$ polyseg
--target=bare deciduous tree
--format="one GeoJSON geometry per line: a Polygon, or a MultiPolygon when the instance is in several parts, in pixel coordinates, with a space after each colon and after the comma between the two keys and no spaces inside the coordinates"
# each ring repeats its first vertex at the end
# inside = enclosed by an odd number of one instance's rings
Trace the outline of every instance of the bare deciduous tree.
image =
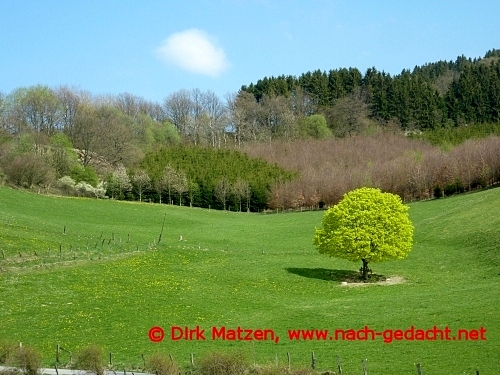
{"type": "Polygon", "coordinates": [[[241,148],[242,142],[255,141],[266,138],[261,136],[264,133],[268,132],[260,126],[259,118],[260,108],[253,95],[247,92],[240,92],[240,93],[230,96],[226,99],[229,117],[236,144],[241,148]]]}
{"type": "Polygon", "coordinates": [[[107,105],[86,105],[81,107],[76,116],[71,140],[76,148],[80,150],[82,162],[85,166],[90,164],[92,160],[101,157],[105,158],[110,164],[115,166],[120,164],[131,165],[143,156],[133,141],[132,128],[132,119],[128,116],[122,113],[117,109],[107,105]]]}
{"type": "Polygon", "coordinates": [[[177,128],[182,136],[186,136],[189,131],[189,126],[191,119],[190,113],[193,106],[190,94],[187,90],[181,90],[172,94],[171,94],[165,99],[164,104],[165,112],[170,119],[177,128]]]}
{"type": "Polygon", "coordinates": [[[206,124],[209,142],[212,147],[220,147],[225,131],[225,127],[227,126],[225,106],[215,93],[208,91],[202,95],[202,103],[203,111],[206,117],[206,124]]]}
{"type": "Polygon", "coordinates": [[[364,93],[360,88],[356,88],[351,94],[336,100],[334,105],[330,112],[330,119],[335,125],[336,134],[343,137],[346,133],[350,137],[358,132],[362,127],[362,119],[367,117],[368,113],[368,105],[364,93]]]}
{"type": "Polygon", "coordinates": [[[223,205],[224,210],[226,210],[226,207],[227,203],[232,187],[230,182],[225,176],[218,181],[214,191],[214,193],[216,197],[223,205]]]}
{"type": "Polygon", "coordinates": [[[65,133],[72,137],[76,117],[79,111],[82,106],[91,102],[91,94],[82,90],[71,89],[67,86],[61,86],[55,90],[55,94],[60,102],[61,104],[61,125],[65,133]]]}
{"type": "Polygon", "coordinates": [[[98,156],[98,152],[100,148],[101,134],[99,127],[95,119],[95,112],[93,107],[89,105],[83,105],[74,118],[74,124],[70,136],[73,144],[80,152],[82,163],[85,166],[89,165],[94,158],[98,156]]]}
{"type": "Polygon", "coordinates": [[[53,90],[45,86],[38,85],[24,90],[19,97],[18,105],[20,105],[24,121],[34,130],[38,132],[43,132],[49,135],[53,135],[56,130],[60,127],[61,113],[61,104],[53,90]]]}
{"type": "Polygon", "coordinates": [[[260,108],[260,117],[261,125],[269,130],[274,137],[279,137],[288,140],[295,139],[297,134],[296,119],[290,106],[287,98],[279,96],[275,97],[264,95],[261,101],[260,108]]]}
{"type": "Polygon", "coordinates": [[[182,171],[177,171],[176,174],[173,186],[174,191],[178,194],[179,198],[179,205],[183,204],[182,203],[182,195],[187,192],[189,187],[187,178],[184,172],[182,171]]]}
{"type": "Polygon", "coordinates": [[[170,204],[172,203],[172,197],[171,199],[172,194],[175,190],[174,189],[175,184],[177,180],[177,176],[178,176],[177,172],[169,163],[165,168],[160,178],[160,182],[163,187],[164,190],[168,192],[169,205],[170,204]]]}
{"type": "Polygon", "coordinates": [[[235,196],[239,203],[239,211],[242,211],[242,201],[243,199],[247,199],[247,208],[249,203],[248,199],[250,192],[250,187],[248,182],[240,179],[234,184],[232,191],[233,195],[235,196]]]}

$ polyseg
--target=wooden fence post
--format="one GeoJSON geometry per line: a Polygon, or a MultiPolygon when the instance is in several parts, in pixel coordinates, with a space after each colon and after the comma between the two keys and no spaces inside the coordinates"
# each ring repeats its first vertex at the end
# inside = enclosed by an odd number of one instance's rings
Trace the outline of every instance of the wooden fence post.
{"type": "Polygon", "coordinates": [[[363,371],[364,375],[368,375],[367,370],[367,364],[366,366],[367,359],[363,359],[365,360],[362,360],[363,371]]]}
{"type": "Polygon", "coordinates": [[[342,375],[342,369],[340,357],[337,354],[337,368],[338,366],[339,375],[342,375]]]}

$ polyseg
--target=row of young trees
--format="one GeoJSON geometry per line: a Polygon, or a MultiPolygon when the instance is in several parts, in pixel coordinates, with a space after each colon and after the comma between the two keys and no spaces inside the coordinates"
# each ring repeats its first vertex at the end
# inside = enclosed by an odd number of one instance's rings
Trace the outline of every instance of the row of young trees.
{"type": "Polygon", "coordinates": [[[251,158],[237,150],[206,148],[208,147],[175,147],[163,148],[146,156],[141,165],[151,179],[150,189],[147,193],[151,199],[158,200],[163,192],[167,193],[170,201],[173,194],[177,194],[179,204],[235,210],[247,210],[258,211],[266,208],[271,186],[278,180],[288,181],[295,177],[294,173],[289,172],[260,158],[251,158]]]}
{"type": "Polygon", "coordinates": [[[324,140],[307,140],[291,142],[277,142],[272,145],[261,144],[246,148],[245,152],[254,157],[261,157],[286,169],[298,171],[300,177],[289,181],[278,181],[273,185],[268,206],[283,209],[289,208],[330,206],[337,203],[345,193],[360,187],[373,187],[399,195],[406,201],[439,198],[453,194],[493,186],[500,183],[500,137],[494,136],[481,139],[471,139],[446,152],[439,148],[421,140],[411,139],[402,135],[380,134],[369,136],[356,136],[351,138],[324,140]]]}
{"type": "Polygon", "coordinates": [[[365,186],[375,187],[397,194],[407,201],[435,198],[496,185],[500,182],[500,137],[494,136],[481,139],[470,139],[446,152],[421,140],[386,133],[377,135],[325,140],[306,140],[291,142],[257,143],[245,149],[246,155],[238,151],[195,147],[176,147],[164,148],[146,155],[140,166],[128,170],[122,166],[111,169],[105,176],[100,177],[93,168],[75,164],[67,176],[56,179],[50,168],[56,153],[52,150],[44,154],[26,153],[16,156],[11,164],[1,164],[11,183],[21,186],[39,185],[48,190],[56,186],[66,194],[101,198],[107,196],[113,198],[176,204],[221,209],[258,211],[268,208],[281,208],[321,207],[337,203],[346,192],[365,186]]]}

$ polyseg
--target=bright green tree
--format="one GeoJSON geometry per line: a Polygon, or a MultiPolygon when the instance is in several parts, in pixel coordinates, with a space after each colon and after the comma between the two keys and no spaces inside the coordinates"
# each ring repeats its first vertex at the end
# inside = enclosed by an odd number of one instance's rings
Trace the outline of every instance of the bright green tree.
{"type": "Polygon", "coordinates": [[[362,261],[363,280],[367,280],[369,262],[379,262],[394,259],[404,259],[412,248],[413,234],[413,226],[408,215],[408,206],[404,205],[399,196],[389,193],[382,193],[379,189],[371,188],[359,188],[344,195],[343,199],[336,205],[328,209],[323,218],[322,228],[316,228],[314,243],[320,253],[333,257],[343,258],[352,261],[362,261]]]}
{"type": "Polygon", "coordinates": [[[328,128],[326,120],[324,116],[320,114],[316,114],[314,115],[308,116],[299,121],[299,129],[301,137],[306,138],[324,139],[330,137],[332,134],[330,129],[328,128]]]}

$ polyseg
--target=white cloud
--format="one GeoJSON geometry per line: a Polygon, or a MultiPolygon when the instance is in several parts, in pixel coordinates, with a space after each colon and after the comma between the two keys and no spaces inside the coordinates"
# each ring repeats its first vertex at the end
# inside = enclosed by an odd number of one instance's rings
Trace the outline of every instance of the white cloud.
{"type": "Polygon", "coordinates": [[[216,44],[212,37],[202,30],[196,29],[189,29],[184,31],[172,34],[165,40],[161,44],[156,51],[161,60],[168,64],[172,64],[190,72],[202,74],[216,77],[229,68],[230,64],[226,57],[224,50],[216,44]]]}

